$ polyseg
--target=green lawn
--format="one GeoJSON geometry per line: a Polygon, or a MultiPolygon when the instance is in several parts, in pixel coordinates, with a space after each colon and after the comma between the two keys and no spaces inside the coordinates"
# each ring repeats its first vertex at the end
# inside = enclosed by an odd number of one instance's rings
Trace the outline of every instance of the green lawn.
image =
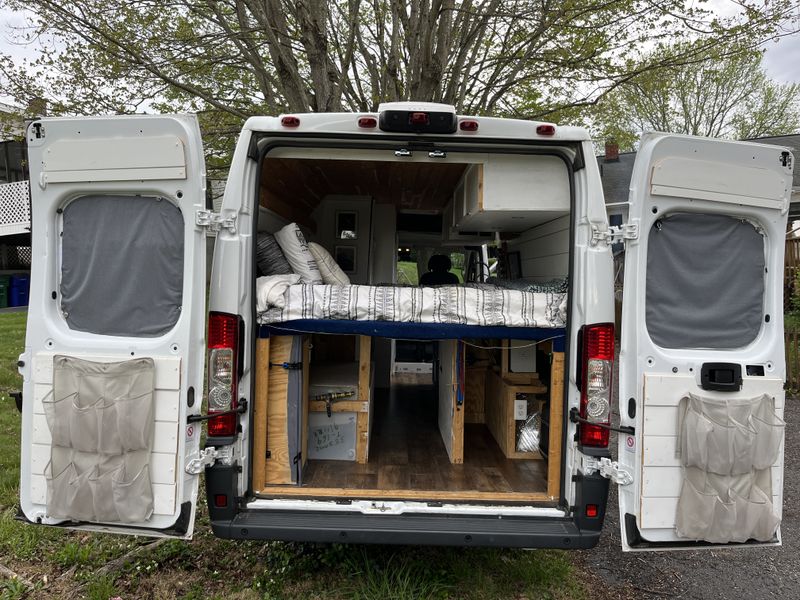
{"type": "Polygon", "coordinates": [[[15,519],[18,494],[20,417],[8,393],[22,384],[16,372],[17,357],[23,348],[25,314],[0,314],[0,430],[3,442],[0,450],[0,564],[18,574],[22,579],[0,578],[0,599],[27,598],[85,598],[104,600],[118,596],[124,599],[212,598],[246,600],[269,599],[358,599],[362,600],[473,599],[569,599],[585,597],[567,552],[539,551],[378,546],[357,546],[228,541],[213,538],[202,499],[193,541],[170,540],[153,546],[150,539],[106,534],[89,534],[21,523],[15,519]],[[104,575],[95,572],[114,559],[119,562],[104,575]]]}

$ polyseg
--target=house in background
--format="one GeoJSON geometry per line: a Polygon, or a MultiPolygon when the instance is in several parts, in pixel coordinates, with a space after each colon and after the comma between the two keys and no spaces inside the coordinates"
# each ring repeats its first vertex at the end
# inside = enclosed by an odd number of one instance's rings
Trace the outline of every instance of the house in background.
{"type": "MultiPolygon", "coordinates": [[[[27,272],[30,268],[31,258],[31,238],[30,205],[26,148],[23,140],[24,124],[23,110],[7,104],[0,103],[0,288],[8,287],[9,276],[27,272]]],[[[10,298],[7,288],[5,294],[0,289],[0,306],[8,302],[10,298]]]]}

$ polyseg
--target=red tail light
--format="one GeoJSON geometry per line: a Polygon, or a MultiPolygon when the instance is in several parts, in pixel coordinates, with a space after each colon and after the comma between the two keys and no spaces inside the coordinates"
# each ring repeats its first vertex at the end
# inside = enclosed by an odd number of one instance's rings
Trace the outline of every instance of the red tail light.
{"type": "Polygon", "coordinates": [[[281,119],[281,125],[285,127],[298,127],[300,124],[300,119],[295,116],[283,116],[281,119]]]}
{"type": "Polygon", "coordinates": [[[478,121],[472,120],[462,120],[459,124],[459,128],[463,131],[472,132],[477,131],[479,127],[478,121]]]}
{"type": "Polygon", "coordinates": [[[359,128],[374,128],[378,126],[378,121],[375,117],[367,116],[362,117],[358,117],[357,124],[359,128]]]}
{"type": "MultiPolygon", "coordinates": [[[[211,313],[209,317],[208,340],[208,415],[235,410],[237,406],[238,361],[238,346],[239,324],[237,316],[223,313],[211,313]]],[[[237,416],[234,412],[214,417],[208,420],[208,436],[231,436],[236,434],[237,416]]]]}
{"type": "Polygon", "coordinates": [[[589,422],[579,424],[579,436],[581,445],[596,447],[607,447],[609,442],[609,429],[592,424],[610,425],[611,395],[614,355],[614,325],[609,323],[584,326],[581,353],[582,367],[580,417],[589,422]]]}
{"type": "Polygon", "coordinates": [[[550,136],[555,134],[556,129],[554,125],[550,124],[539,124],[536,129],[536,133],[539,135],[545,135],[550,136]]]}
{"type": "Polygon", "coordinates": [[[428,113],[422,112],[412,112],[409,116],[409,123],[413,125],[427,125],[431,122],[428,113]]]}

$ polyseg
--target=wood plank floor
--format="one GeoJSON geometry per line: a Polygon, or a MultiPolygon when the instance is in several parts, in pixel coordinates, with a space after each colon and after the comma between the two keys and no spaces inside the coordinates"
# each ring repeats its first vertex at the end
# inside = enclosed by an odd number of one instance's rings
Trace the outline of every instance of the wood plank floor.
{"type": "Polygon", "coordinates": [[[343,461],[308,461],[303,474],[303,487],[367,490],[411,490],[453,492],[464,491],[492,493],[542,493],[546,491],[546,465],[544,460],[512,460],[506,459],[486,426],[481,424],[467,424],[465,430],[465,457],[463,466],[450,464],[437,424],[437,393],[431,385],[406,385],[395,385],[391,393],[377,393],[374,404],[375,418],[372,431],[368,464],[343,461]]]}

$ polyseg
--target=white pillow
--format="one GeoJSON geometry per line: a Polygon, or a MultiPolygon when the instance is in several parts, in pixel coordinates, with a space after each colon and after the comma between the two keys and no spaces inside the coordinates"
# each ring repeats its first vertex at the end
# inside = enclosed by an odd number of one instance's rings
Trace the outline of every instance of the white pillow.
{"type": "Polygon", "coordinates": [[[275,238],[282,250],[294,273],[300,275],[302,282],[310,284],[322,284],[323,282],[320,271],[314,258],[309,250],[308,245],[301,231],[296,223],[291,223],[274,234],[275,238]]]}
{"type": "Polygon", "coordinates": [[[334,285],[350,285],[349,278],[326,249],[317,243],[309,242],[308,246],[311,253],[314,258],[321,273],[322,279],[325,284],[334,285]]]}

